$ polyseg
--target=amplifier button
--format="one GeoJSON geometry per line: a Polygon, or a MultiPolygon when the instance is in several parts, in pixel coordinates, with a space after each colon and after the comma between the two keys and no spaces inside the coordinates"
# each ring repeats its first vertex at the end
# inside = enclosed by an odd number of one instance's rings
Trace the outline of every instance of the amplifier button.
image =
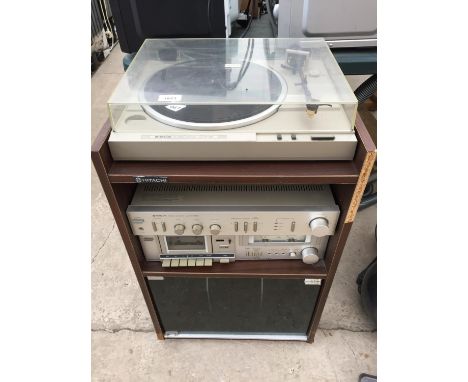
{"type": "Polygon", "coordinates": [[[174,227],[174,231],[177,235],[181,235],[183,234],[185,230],[185,226],[182,224],[176,224],[174,227]]]}
{"type": "Polygon", "coordinates": [[[328,220],[324,218],[317,218],[312,220],[309,224],[310,227],[312,231],[312,235],[318,237],[322,237],[328,235],[329,231],[328,220]]]}
{"type": "Polygon", "coordinates": [[[199,224],[195,224],[192,226],[192,230],[193,234],[198,235],[202,233],[203,227],[203,226],[199,224]]]}
{"type": "Polygon", "coordinates": [[[209,226],[210,230],[210,233],[213,235],[217,235],[219,234],[221,230],[221,226],[217,224],[213,224],[209,226]]]}
{"type": "Polygon", "coordinates": [[[318,252],[317,248],[309,247],[308,248],[304,248],[301,253],[303,262],[307,264],[313,264],[319,261],[318,252]]]}

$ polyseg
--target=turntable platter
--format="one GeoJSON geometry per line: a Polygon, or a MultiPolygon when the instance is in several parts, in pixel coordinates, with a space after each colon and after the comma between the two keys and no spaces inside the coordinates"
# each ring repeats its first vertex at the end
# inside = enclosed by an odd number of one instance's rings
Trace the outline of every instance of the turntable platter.
{"type": "Polygon", "coordinates": [[[204,60],[194,60],[167,67],[155,73],[147,82],[141,95],[144,102],[141,106],[149,116],[161,122],[176,127],[194,130],[221,130],[235,128],[252,124],[268,117],[277,111],[286,93],[286,85],[283,79],[275,71],[253,62],[245,61],[235,66],[229,66],[222,62],[217,63],[204,60]],[[267,89],[272,104],[221,104],[222,100],[230,94],[242,95],[242,92],[248,92],[250,81],[256,81],[256,88],[267,89]],[[216,96],[220,98],[220,104],[209,105],[203,104],[180,104],[158,105],[151,104],[152,100],[156,100],[164,94],[198,95],[202,96],[207,94],[211,97],[216,96]],[[265,82],[264,86],[258,86],[259,81],[265,82]]]}

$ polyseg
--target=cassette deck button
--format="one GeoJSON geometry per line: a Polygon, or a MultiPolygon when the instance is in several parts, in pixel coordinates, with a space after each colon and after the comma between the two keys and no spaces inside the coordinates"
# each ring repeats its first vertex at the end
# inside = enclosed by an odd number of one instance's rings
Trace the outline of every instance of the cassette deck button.
{"type": "Polygon", "coordinates": [[[187,259],[180,259],[179,264],[180,267],[186,267],[187,265],[187,259]]]}
{"type": "Polygon", "coordinates": [[[171,262],[170,266],[173,267],[178,267],[179,265],[179,259],[172,259],[171,262]]]}
{"type": "Polygon", "coordinates": [[[170,267],[171,263],[171,260],[167,259],[164,259],[162,262],[162,267],[170,267]]]}
{"type": "Polygon", "coordinates": [[[205,258],[204,265],[207,266],[212,266],[212,260],[211,258],[207,258],[206,260],[205,258]]]}

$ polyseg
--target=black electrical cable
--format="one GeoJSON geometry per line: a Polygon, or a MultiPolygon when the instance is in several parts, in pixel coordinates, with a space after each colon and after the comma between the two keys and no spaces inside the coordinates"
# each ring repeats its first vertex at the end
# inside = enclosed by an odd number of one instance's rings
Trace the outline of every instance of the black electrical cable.
{"type": "Polygon", "coordinates": [[[212,35],[211,15],[211,0],[207,0],[207,17],[209,33],[209,37],[213,36],[212,35]]]}
{"type": "MultiPolygon", "coordinates": [[[[359,104],[363,103],[376,92],[377,88],[377,74],[374,74],[365,81],[356,89],[354,93],[357,99],[359,104]]],[[[367,194],[362,197],[359,209],[360,210],[364,209],[377,203],[377,192],[373,193],[367,194]]],[[[374,172],[371,176],[368,181],[368,185],[372,183],[377,181],[377,172],[374,172]]]]}
{"type": "Polygon", "coordinates": [[[366,197],[361,199],[361,201],[360,205],[358,209],[360,211],[377,203],[377,193],[373,193],[366,197]]]}
{"type": "Polygon", "coordinates": [[[355,91],[355,95],[358,100],[359,104],[361,104],[374,94],[377,89],[377,74],[374,74],[374,75],[370,77],[359,86],[355,91]]]}
{"type": "Polygon", "coordinates": [[[246,10],[248,18],[249,18],[248,23],[245,29],[241,35],[240,38],[244,38],[248,32],[251,26],[253,18],[253,8],[254,3],[250,0],[249,1],[246,10]],[[252,8],[251,6],[252,3],[252,8]],[[250,9],[251,7],[252,9],[250,9]]]}
{"type": "Polygon", "coordinates": [[[249,39],[246,51],[239,73],[237,80],[233,83],[226,86],[227,90],[231,90],[235,89],[240,82],[244,76],[250,64],[251,58],[253,54],[254,48],[254,41],[253,39],[249,39]]]}

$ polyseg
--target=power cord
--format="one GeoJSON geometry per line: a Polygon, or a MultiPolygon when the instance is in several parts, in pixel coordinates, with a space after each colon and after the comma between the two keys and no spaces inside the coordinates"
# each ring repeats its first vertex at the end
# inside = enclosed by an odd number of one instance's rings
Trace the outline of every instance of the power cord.
{"type": "Polygon", "coordinates": [[[110,48],[112,48],[114,44],[114,33],[112,32],[112,28],[108,15],[107,11],[107,7],[105,3],[105,0],[99,0],[99,4],[103,15],[105,27],[106,28],[105,33],[107,38],[110,33],[111,43],[110,48]],[[104,3],[104,9],[103,6],[103,1],[104,3]]]}
{"type": "Polygon", "coordinates": [[[245,13],[247,14],[248,19],[248,23],[245,29],[241,35],[240,38],[244,38],[247,34],[251,26],[251,25],[253,18],[253,8],[254,2],[253,4],[252,0],[249,0],[245,13]],[[252,7],[251,5],[252,3],[252,7]]]}

